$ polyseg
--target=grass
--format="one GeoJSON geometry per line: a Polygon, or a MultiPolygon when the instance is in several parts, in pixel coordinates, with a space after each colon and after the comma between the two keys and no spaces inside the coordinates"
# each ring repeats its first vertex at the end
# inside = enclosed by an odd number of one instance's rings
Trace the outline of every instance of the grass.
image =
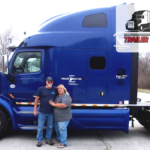
{"type": "Polygon", "coordinates": [[[147,93],[149,93],[150,95],[150,89],[138,89],[138,92],[147,93]]]}

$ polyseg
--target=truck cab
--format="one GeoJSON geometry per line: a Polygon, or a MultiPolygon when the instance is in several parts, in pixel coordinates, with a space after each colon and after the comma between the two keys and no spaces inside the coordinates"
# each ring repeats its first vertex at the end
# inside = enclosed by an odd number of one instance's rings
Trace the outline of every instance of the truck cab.
{"type": "MultiPolygon", "coordinates": [[[[37,128],[37,118],[33,114],[33,110],[34,100],[37,89],[41,86],[45,86],[45,79],[49,76],[53,77],[54,85],[62,84],[66,87],[72,98],[72,109],[73,117],[68,128],[71,129],[81,130],[92,129],[122,130],[128,133],[128,127],[130,110],[127,108],[117,108],[120,103],[122,107],[125,104],[136,104],[137,98],[137,71],[138,55],[130,53],[117,53],[115,46],[116,40],[113,36],[116,31],[116,21],[115,19],[116,7],[112,7],[108,8],[101,8],[72,13],[68,13],[51,18],[40,25],[36,32],[32,35],[24,39],[18,47],[14,48],[10,46],[8,48],[12,54],[8,60],[7,56],[3,56],[3,72],[0,77],[1,81],[0,108],[3,112],[7,112],[6,118],[10,118],[14,130],[20,129],[23,130],[33,130],[37,128]]],[[[4,129],[6,130],[6,123],[8,126],[8,121],[3,121],[5,125],[4,129]]],[[[0,133],[4,133],[4,130],[0,130],[0,133]]]]}

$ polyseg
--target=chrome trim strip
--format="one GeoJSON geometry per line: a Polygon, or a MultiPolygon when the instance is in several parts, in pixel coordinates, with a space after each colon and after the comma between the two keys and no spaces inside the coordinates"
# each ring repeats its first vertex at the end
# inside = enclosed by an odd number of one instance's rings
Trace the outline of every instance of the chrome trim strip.
{"type": "MultiPolygon", "coordinates": [[[[37,126],[21,126],[23,127],[19,127],[22,129],[37,129],[37,126]]],[[[44,127],[44,129],[47,129],[47,127],[44,127]]]]}
{"type": "Polygon", "coordinates": [[[33,111],[18,111],[19,114],[33,114],[33,111]]]}
{"type": "MultiPolygon", "coordinates": [[[[71,107],[77,107],[75,106],[80,107],[86,107],[86,106],[91,107],[127,107],[131,106],[135,107],[139,106],[137,107],[142,106],[140,107],[144,106],[143,107],[145,106],[149,106],[150,108],[150,103],[143,103],[131,104],[74,104],[72,103],[73,106],[71,107]],[[92,106],[95,105],[97,106],[92,106]],[[82,105],[86,105],[84,106],[82,105]],[[108,106],[105,106],[106,105],[108,106]]],[[[16,102],[16,104],[21,106],[22,105],[30,105],[28,106],[34,105],[34,102],[31,102],[31,104],[28,104],[28,102],[16,102]]],[[[39,103],[38,104],[39,106],[39,103]]]]}

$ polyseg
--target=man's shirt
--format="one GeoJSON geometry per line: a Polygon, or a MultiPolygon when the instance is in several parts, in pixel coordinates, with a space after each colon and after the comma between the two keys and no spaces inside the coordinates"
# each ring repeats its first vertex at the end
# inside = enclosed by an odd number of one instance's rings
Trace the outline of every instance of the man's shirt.
{"type": "Polygon", "coordinates": [[[53,107],[49,104],[49,100],[53,100],[54,101],[57,94],[58,96],[58,92],[56,88],[54,87],[53,87],[50,89],[49,89],[44,86],[45,87],[40,87],[37,91],[36,96],[39,96],[40,98],[39,97],[40,101],[40,107],[39,112],[46,114],[51,113],[53,113],[53,107]]]}

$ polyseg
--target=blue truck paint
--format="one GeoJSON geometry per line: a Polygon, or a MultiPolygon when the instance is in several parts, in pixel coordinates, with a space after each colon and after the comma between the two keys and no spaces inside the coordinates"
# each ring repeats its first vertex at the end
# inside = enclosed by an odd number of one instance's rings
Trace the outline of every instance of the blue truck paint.
{"type": "MultiPolygon", "coordinates": [[[[6,81],[7,89],[7,95],[11,94],[15,97],[13,98],[12,98],[9,96],[13,102],[26,102],[26,101],[30,102],[34,100],[33,94],[34,95],[35,95],[37,90],[37,87],[43,86],[45,83],[45,77],[44,73],[45,69],[44,59],[45,55],[45,51],[42,49],[29,49],[23,50],[25,49],[20,49],[19,52],[32,52],[36,51],[41,52],[42,56],[41,68],[42,68],[39,72],[35,73],[33,73],[27,74],[29,73],[23,74],[11,75],[15,77],[16,79],[15,88],[10,88],[10,84],[9,80],[6,81]]],[[[14,55],[11,60],[10,63],[10,69],[12,64],[14,59],[15,59],[16,54],[18,54],[18,51],[15,51],[14,55]]]]}
{"type": "MultiPolygon", "coordinates": [[[[36,118],[33,114],[33,107],[14,107],[13,110],[14,114],[16,117],[17,129],[21,129],[21,127],[28,126],[32,127],[36,127],[37,125],[37,116],[36,118]]],[[[33,130],[33,128],[30,129],[33,130]]]]}
{"type": "Polygon", "coordinates": [[[128,124],[129,120],[129,109],[110,109],[100,110],[90,109],[90,111],[88,110],[80,109],[76,110],[74,109],[72,110],[73,116],[73,118],[70,123],[68,127],[70,129],[78,130],[76,129],[85,130],[89,129],[96,130],[122,130],[126,132],[128,132],[129,126],[128,124]]]}
{"type": "MultiPolygon", "coordinates": [[[[113,45],[117,44],[113,35],[116,31],[116,18],[115,20],[116,7],[111,7],[109,8],[101,8],[74,13],[61,15],[54,17],[44,22],[33,35],[29,36],[21,43],[19,47],[14,50],[14,53],[9,63],[9,76],[16,78],[13,83],[9,80],[8,75],[1,74],[1,97],[3,95],[9,99],[11,105],[0,99],[0,104],[6,108],[12,119],[13,123],[13,129],[19,129],[23,130],[30,129],[34,129],[37,125],[37,118],[33,114],[33,105],[17,105],[16,102],[34,102],[34,96],[39,86],[45,86],[45,78],[48,76],[52,76],[54,81],[54,87],[61,83],[65,85],[71,96],[73,104],[115,104],[124,103],[124,100],[128,100],[129,104],[132,103],[136,104],[136,86],[131,89],[132,82],[131,77],[133,76],[131,71],[138,64],[133,65],[133,53],[118,53],[113,45]],[[13,74],[12,71],[12,66],[18,54],[23,52],[27,53],[32,52],[37,52],[41,53],[41,70],[37,72],[33,72],[13,74]],[[107,27],[83,27],[82,24],[84,18],[89,15],[99,13],[107,15],[107,27]],[[105,62],[101,69],[91,69],[91,58],[99,57],[104,62],[105,62]],[[125,75],[125,79],[118,79],[119,74],[125,75]],[[11,98],[10,94],[11,94],[15,97],[11,98]],[[133,94],[132,89],[135,89],[133,94]],[[134,101],[131,98],[131,94],[134,101]]],[[[73,107],[72,110],[73,114],[73,118],[70,123],[69,128],[72,129],[89,129],[122,130],[128,133],[129,116],[130,110],[122,108],[104,108],[85,107],[85,109],[73,107]]],[[[134,58],[137,62],[137,57],[134,58]]],[[[138,73],[133,71],[136,75],[138,73]]],[[[136,85],[136,81],[134,81],[136,85]]]]}

